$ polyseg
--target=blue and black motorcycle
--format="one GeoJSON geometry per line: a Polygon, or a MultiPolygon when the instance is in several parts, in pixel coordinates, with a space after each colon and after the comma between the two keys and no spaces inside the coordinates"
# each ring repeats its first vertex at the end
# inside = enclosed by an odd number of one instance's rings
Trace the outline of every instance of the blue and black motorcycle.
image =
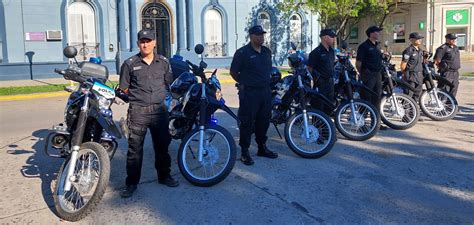
{"type": "MultiPolygon", "coordinates": [[[[220,182],[227,177],[233,168],[236,158],[236,151],[235,142],[232,136],[224,127],[217,125],[217,119],[213,116],[216,110],[221,109],[233,118],[238,121],[237,117],[225,104],[224,98],[222,96],[220,83],[216,75],[216,69],[208,79],[203,70],[208,66],[202,59],[199,66],[187,61],[188,67],[193,72],[184,72],[178,76],[176,80],[171,84],[170,89],[172,100],[169,107],[170,114],[169,119],[169,130],[171,137],[182,141],[178,151],[178,162],[179,168],[184,177],[191,183],[198,186],[211,186],[220,182]],[[199,84],[196,77],[200,78],[201,82],[199,84]]],[[[195,47],[195,51],[198,55],[203,53],[204,47],[200,44],[195,47]]]]}
{"type": "MultiPolygon", "coordinates": [[[[79,83],[78,89],[71,91],[65,110],[65,122],[53,127],[52,132],[47,136],[45,148],[46,155],[65,159],[58,173],[53,196],[57,215],[62,219],[69,221],[78,221],[92,212],[103,196],[108,185],[110,172],[110,161],[113,157],[118,145],[115,139],[121,138],[121,134],[113,120],[111,106],[115,101],[116,91],[105,84],[109,75],[108,69],[97,61],[91,60],[91,62],[84,62],[71,65],[66,69],[55,69],[56,73],[61,74],[65,79],[74,81],[79,83]]],[[[70,46],[62,51],[67,58],[75,58],[78,49],[70,46]]]]}

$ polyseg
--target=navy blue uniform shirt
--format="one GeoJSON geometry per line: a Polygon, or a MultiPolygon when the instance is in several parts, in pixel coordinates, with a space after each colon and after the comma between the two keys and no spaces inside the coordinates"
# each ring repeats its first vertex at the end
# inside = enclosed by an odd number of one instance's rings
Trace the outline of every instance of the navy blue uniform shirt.
{"type": "Polygon", "coordinates": [[[366,41],[359,45],[357,52],[357,58],[356,56],[357,61],[358,61],[362,62],[362,66],[361,70],[364,71],[364,70],[368,70],[372,72],[377,72],[381,71],[382,67],[382,53],[380,48],[380,44],[379,42],[373,43],[368,39],[366,41]]]}
{"type": "Polygon", "coordinates": [[[270,83],[270,78],[272,66],[271,54],[271,50],[263,45],[261,48],[261,53],[257,52],[249,43],[236,51],[233,58],[230,70],[233,74],[237,74],[236,81],[245,86],[259,88],[269,87],[270,83]]]}
{"type": "Polygon", "coordinates": [[[423,70],[423,65],[422,67],[423,59],[423,52],[420,48],[416,49],[413,45],[411,45],[405,49],[402,54],[402,61],[407,63],[406,70],[406,71],[411,72],[422,72],[423,70]]]}
{"type": "Polygon", "coordinates": [[[446,63],[448,66],[448,71],[456,71],[461,67],[460,64],[460,55],[458,47],[454,45],[455,46],[450,46],[446,44],[442,44],[436,51],[436,55],[435,53],[434,59],[440,59],[441,63],[446,63]]]}
{"type": "Polygon", "coordinates": [[[155,55],[154,59],[149,66],[143,59],[140,54],[137,54],[124,61],[121,68],[120,75],[120,83],[119,87],[123,90],[128,89],[129,100],[131,105],[148,106],[155,104],[162,104],[169,90],[169,86],[173,80],[173,76],[169,62],[166,58],[160,55],[155,55]]]}
{"type": "Polygon", "coordinates": [[[320,45],[311,52],[309,56],[307,65],[316,70],[323,79],[328,79],[333,78],[334,72],[335,52],[333,48],[331,47],[330,46],[328,51],[324,46],[320,44],[320,45]]]}

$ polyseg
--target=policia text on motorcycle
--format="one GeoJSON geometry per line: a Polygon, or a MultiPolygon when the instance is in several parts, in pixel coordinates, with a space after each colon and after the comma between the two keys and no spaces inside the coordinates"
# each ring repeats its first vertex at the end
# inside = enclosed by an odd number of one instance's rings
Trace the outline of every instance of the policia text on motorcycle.
{"type": "Polygon", "coordinates": [[[143,30],[138,33],[138,45],[140,52],[125,61],[121,67],[120,76],[120,89],[125,90],[129,97],[128,122],[129,133],[127,159],[127,170],[126,187],[121,193],[121,197],[130,197],[136,189],[140,179],[143,156],[143,145],[147,129],[150,129],[155,153],[155,167],[157,171],[159,183],[172,187],[178,186],[178,182],[170,176],[171,159],[168,151],[168,147],[171,141],[168,131],[168,113],[164,101],[173,77],[169,62],[166,58],[155,53],[154,50],[156,44],[154,32],[147,30],[143,30]]]}
{"type": "Polygon", "coordinates": [[[460,55],[458,47],[455,45],[457,37],[454,33],[450,33],[445,35],[446,43],[437,48],[434,58],[434,63],[438,66],[440,74],[453,84],[453,87],[451,88],[440,85],[440,88],[446,88],[449,93],[455,97],[456,97],[457,91],[459,84],[459,74],[458,70],[460,69],[460,55]]]}
{"type": "MultiPolygon", "coordinates": [[[[326,96],[331,102],[335,102],[335,94],[334,77],[333,79],[334,72],[335,52],[332,47],[335,42],[336,33],[331,29],[323,29],[320,33],[320,37],[321,41],[320,45],[316,48],[309,54],[308,63],[307,62],[308,68],[312,75],[315,82],[315,86],[319,89],[320,93],[326,96]]],[[[324,105],[322,101],[318,101],[320,102],[314,104],[319,109],[326,113],[326,114],[331,115],[331,109],[324,105]]]]}
{"type": "Polygon", "coordinates": [[[417,33],[418,32],[414,32],[409,35],[409,39],[412,44],[404,50],[402,54],[402,61],[400,67],[403,73],[404,77],[412,87],[414,87],[416,91],[414,93],[410,93],[410,96],[416,101],[418,101],[422,91],[423,81],[423,60],[424,54],[423,50],[421,50],[420,46],[424,37],[417,33]]]}
{"type": "Polygon", "coordinates": [[[361,97],[366,100],[372,103],[377,109],[380,105],[382,76],[381,72],[382,68],[382,51],[381,53],[379,38],[380,40],[380,32],[383,29],[376,26],[371,26],[366,30],[366,34],[369,38],[359,46],[357,51],[356,64],[357,69],[360,74],[360,78],[368,88],[376,93],[376,96],[373,95],[365,90],[361,90],[361,97]]]}
{"type": "Polygon", "coordinates": [[[239,97],[239,105],[238,116],[241,122],[240,129],[241,161],[246,165],[252,165],[254,162],[249,153],[251,134],[255,132],[256,141],[258,145],[258,151],[257,155],[270,158],[278,158],[277,153],[269,150],[266,146],[267,136],[267,131],[269,127],[271,114],[272,100],[270,85],[270,76],[272,67],[271,52],[267,47],[263,46],[265,32],[261,26],[257,25],[249,28],[250,43],[236,51],[231,64],[230,73],[234,80],[238,81],[239,97]]]}

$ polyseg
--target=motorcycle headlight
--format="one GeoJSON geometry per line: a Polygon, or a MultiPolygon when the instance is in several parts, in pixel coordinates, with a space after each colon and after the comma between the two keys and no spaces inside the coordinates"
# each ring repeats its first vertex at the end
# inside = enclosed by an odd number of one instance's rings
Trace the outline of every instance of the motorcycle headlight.
{"type": "Polygon", "coordinates": [[[101,96],[98,96],[97,100],[99,108],[100,109],[109,109],[111,104],[112,104],[112,100],[101,96]]]}

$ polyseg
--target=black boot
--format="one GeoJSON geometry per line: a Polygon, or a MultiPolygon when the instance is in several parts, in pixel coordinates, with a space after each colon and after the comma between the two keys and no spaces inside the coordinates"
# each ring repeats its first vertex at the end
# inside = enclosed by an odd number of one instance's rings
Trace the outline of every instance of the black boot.
{"type": "Polygon", "coordinates": [[[243,164],[248,165],[253,165],[254,163],[253,159],[250,157],[249,150],[247,149],[242,149],[241,152],[241,162],[242,160],[243,164]]]}
{"type": "Polygon", "coordinates": [[[275,152],[269,150],[266,145],[259,145],[257,155],[258,156],[270,158],[277,158],[278,156],[279,155],[275,152]]]}
{"type": "Polygon", "coordinates": [[[173,178],[171,177],[173,176],[169,175],[164,178],[160,178],[158,179],[158,183],[165,185],[169,187],[175,187],[179,186],[179,182],[173,178]]]}
{"type": "Polygon", "coordinates": [[[128,185],[121,191],[120,196],[123,198],[127,198],[132,196],[134,192],[137,188],[137,185],[128,185]]]}

